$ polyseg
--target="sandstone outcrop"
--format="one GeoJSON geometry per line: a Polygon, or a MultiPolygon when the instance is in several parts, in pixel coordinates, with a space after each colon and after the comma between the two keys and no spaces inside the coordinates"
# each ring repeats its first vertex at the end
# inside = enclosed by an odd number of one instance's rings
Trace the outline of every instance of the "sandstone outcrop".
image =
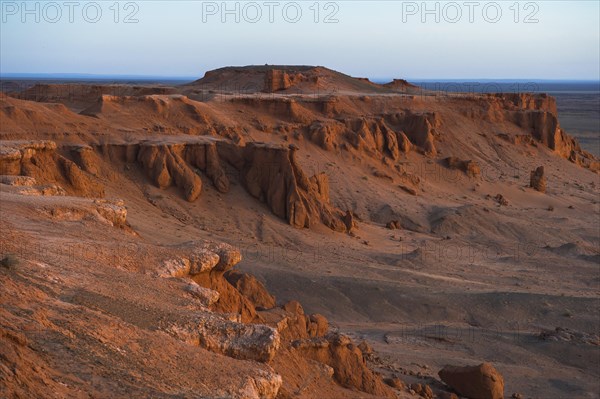
{"type": "MultiPolygon", "coordinates": [[[[290,147],[258,143],[249,143],[245,146],[239,146],[231,142],[204,137],[183,141],[161,140],[148,140],[133,144],[104,144],[96,146],[96,151],[111,162],[138,163],[145,172],[154,185],[162,189],[177,185],[186,201],[195,201],[202,192],[202,180],[196,170],[204,172],[211,180],[215,188],[222,193],[228,192],[230,181],[223,168],[224,161],[239,171],[239,180],[250,194],[267,205],[275,215],[285,220],[294,227],[302,228],[321,223],[336,231],[345,231],[341,212],[329,205],[329,188],[327,176],[323,173],[310,177],[306,176],[295,158],[295,147],[290,147]]],[[[98,173],[98,169],[88,148],[77,147],[72,150],[83,168],[93,174],[98,173]]],[[[8,153],[6,165],[10,168],[10,157],[8,153]]]]}
{"type": "Polygon", "coordinates": [[[34,178],[26,176],[2,175],[0,175],[0,184],[3,184],[12,186],[27,187],[31,187],[36,185],[36,181],[34,178]]]}
{"type": "Polygon", "coordinates": [[[546,179],[543,166],[540,166],[530,173],[530,187],[540,192],[545,193],[546,191],[546,179]]]}
{"type": "Polygon", "coordinates": [[[384,383],[381,377],[373,373],[367,366],[363,355],[360,349],[346,336],[336,333],[331,333],[323,338],[311,338],[293,342],[293,347],[307,357],[330,366],[334,371],[334,379],[343,386],[350,388],[354,388],[375,395],[385,397],[395,397],[392,389],[384,383]]]}
{"type": "Polygon", "coordinates": [[[191,345],[199,346],[205,349],[237,359],[246,360],[252,360],[260,362],[269,362],[275,355],[280,346],[280,336],[276,329],[260,324],[248,324],[237,321],[228,320],[219,314],[202,313],[185,324],[175,324],[164,327],[165,332],[191,345]]]}
{"type": "Polygon", "coordinates": [[[391,229],[389,230],[401,229],[402,227],[401,222],[400,222],[397,220],[392,220],[386,224],[386,228],[391,229]]]}
{"type": "Polygon", "coordinates": [[[456,157],[448,157],[443,160],[444,165],[449,168],[452,169],[463,171],[467,176],[472,177],[476,177],[480,176],[481,172],[479,165],[475,161],[469,160],[462,160],[456,157]]]}
{"type": "Polygon", "coordinates": [[[126,226],[127,220],[127,210],[124,201],[119,199],[110,200],[104,199],[95,199],[93,203],[99,215],[106,220],[112,225],[116,227],[122,227],[126,226]]]}
{"type": "Polygon", "coordinates": [[[309,178],[301,169],[295,157],[296,148],[292,146],[287,147],[257,143],[248,143],[244,148],[223,142],[218,146],[221,157],[235,167],[240,172],[240,180],[248,192],[254,197],[267,204],[274,214],[284,219],[291,225],[298,228],[309,227],[314,224],[321,222],[335,231],[343,231],[344,227],[340,212],[332,207],[328,202],[328,185],[324,175],[309,178]]]}
{"type": "Polygon", "coordinates": [[[479,101],[488,101],[487,107],[490,111],[488,116],[493,114],[491,120],[495,122],[508,121],[528,130],[530,136],[562,157],[567,159],[576,164],[596,172],[600,170],[600,163],[596,157],[583,149],[575,139],[567,134],[560,126],[555,98],[546,94],[512,93],[488,94],[479,101]]]}
{"type": "Polygon", "coordinates": [[[514,125],[527,132],[524,134],[513,134],[499,133],[499,137],[514,144],[527,144],[535,146],[540,144],[554,152],[558,155],[578,165],[596,172],[600,171],[600,163],[596,157],[583,149],[575,139],[567,134],[560,126],[555,98],[543,93],[496,93],[473,96],[465,96],[456,102],[465,107],[460,112],[472,119],[486,120],[492,123],[508,123],[514,125]]]}
{"type": "Polygon", "coordinates": [[[270,93],[284,90],[289,88],[301,81],[306,79],[306,77],[300,73],[289,73],[284,70],[276,69],[269,69],[265,74],[264,91],[270,93]]]}
{"type": "Polygon", "coordinates": [[[428,156],[435,156],[437,152],[435,145],[436,128],[440,126],[440,119],[433,113],[415,113],[406,111],[384,114],[380,117],[346,118],[340,121],[322,121],[316,122],[309,126],[306,132],[308,138],[323,149],[330,151],[340,148],[347,148],[346,143],[359,152],[366,152],[373,156],[387,156],[394,160],[399,159],[401,155],[417,149],[428,156]]]}
{"type": "Polygon", "coordinates": [[[384,382],[391,387],[396,389],[401,390],[406,388],[406,384],[400,379],[395,377],[393,378],[388,378],[384,379],[384,382]]]}
{"type": "MultiPolygon", "coordinates": [[[[178,252],[184,253],[165,259],[156,274],[162,277],[189,277],[193,280],[192,295],[196,290],[202,301],[207,303],[207,307],[220,312],[238,314],[242,322],[260,322],[261,318],[256,314],[256,307],[251,300],[261,300],[268,305],[268,294],[262,285],[254,284],[244,284],[240,286],[241,291],[226,279],[225,273],[229,271],[228,275],[232,276],[237,275],[230,270],[243,258],[239,250],[225,243],[199,243],[191,242],[178,247],[178,252]],[[204,289],[218,292],[219,295],[217,299],[207,291],[197,289],[196,285],[204,289]]],[[[249,276],[245,281],[253,281],[249,276]]]]}
{"type": "Polygon", "coordinates": [[[39,185],[35,179],[31,177],[25,176],[0,175],[0,184],[11,187],[5,191],[8,191],[22,195],[35,196],[65,196],[66,194],[65,190],[61,187],[55,184],[45,184],[39,185]]]}
{"type": "Polygon", "coordinates": [[[196,283],[192,281],[185,287],[186,291],[190,293],[194,297],[200,301],[202,305],[208,308],[215,304],[219,299],[220,295],[217,291],[202,287],[196,283]]]}
{"type": "Polygon", "coordinates": [[[147,148],[142,147],[139,155],[139,159],[144,166],[146,170],[151,171],[151,176],[158,187],[165,188],[173,183],[182,190],[183,197],[190,202],[196,200],[200,194],[202,187],[202,183],[198,175],[190,169],[182,158],[178,153],[166,148],[161,151],[152,146],[148,152],[144,151],[147,148]]]}
{"type": "Polygon", "coordinates": [[[66,221],[95,220],[114,227],[123,228],[127,227],[127,210],[122,200],[111,200],[99,199],[101,200],[83,201],[70,200],[68,204],[55,202],[44,206],[42,208],[53,220],[66,221]]]}
{"type": "Polygon", "coordinates": [[[224,275],[228,282],[232,285],[258,309],[270,309],[276,306],[275,297],[268,292],[262,283],[257,280],[254,276],[234,270],[230,270],[224,275]]]}
{"type": "Polygon", "coordinates": [[[201,286],[219,292],[219,298],[211,308],[213,311],[238,315],[240,321],[246,323],[262,323],[264,320],[257,312],[256,308],[250,299],[244,295],[224,278],[224,272],[214,269],[211,271],[198,274],[191,278],[201,286]]]}
{"type": "Polygon", "coordinates": [[[253,360],[261,362],[268,362],[273,358],[280,345],[280,338],[277,330],[267,326],[258,324],[245,324],[229,321],[217,321],[209,319],[201,322],[198,328],[200,346],[213,351],[219,353],[238,359],[253,360]]]}
{"type": "Polygon", "coordinates": [[[232,268],[241,261],[242,257],[240,251],[229,244],[221,243],[204,243],[198,244],[193,242],[184,245],[183,247],[188,254],[165,260],[159,273],[163,277],[180,277],[188,275],[194,276],[203,273],[209,273],[214,270],[220,272],[224,272],[232,268]]]}
{"type": "Polygon", "coordinates": [[[317,368],[329,367],[334,380],[342,386],[381,396],[392,397],[392,391],[384,383],[380,376],[370,370],[360,349],[348,337],[334,333],[329,333],[329,324],[326,318],[319,314],[306,315],[300,302],[290,301],[280,307],[276,307],[275,299],[257,279],[250,275],[229,269],[242,259],[236,249],[226,244],[198,243],[191,242],[177,247],[177,251],[185,251],[186,255],[171,258],[164,263],[165,276],[191,276],[194,281],[184,286],[185,290],[197,299],[203,307],[222,313],[218,314],[199,314],[190,322],[184,325],[176,324],[163,328],[170,334],[181,340],[230,357],[269,363],[281,351],[283,357],[288,356],[290,350],[297,356],[317,362],[317,368]],[[189,271],[195,268],[199,272],[192,276],[189,271]]]}
{"type": "Polygon", "coordinates": [[[385,384],[380,376],[372,372],[368,367],[362,352],[348,337],[335,333],[329,332],[329,326],[326,318],[319,314],[306,315],[300,303],[296,301],[290,301],[281,307],[259,312],[264,321],[278,330],[281,336],[282,344],[290,347],[293,352],[301,356],[332,367],[334,379],[343,386],[384,397],[392,397],[392,391],[385,384]]]}
{"type": "Polygon", "coordinates": [[[273,399],[277,397],[282,384],[282,380],[281,376],[273,372],[265,371],[260,370],[254,377],[246,381],[246,385],[241,388],[235,395],[241,399],[273,399]]]}
{"type": "Polygon", "coordinates": [[[413,391],[418,395],[426,399],[432,399],[434,398],[434,394],[430,387],[428,385],[424,384],[416,383],[412,383],[414,384],[410,384],[410,389],[412,393],[413,391]]]}
{"type": "Polygon", "coordinates": [[[58,153],[56,143],[49,141],[1,141],[0,146],[0,175],[26,176],[34,178],[41,184],[57,184],[73,194],[91,197],[104,197],[104,187],[94,177],[84,171],[76,164],[58,153]]]}
{"type": "Polygon", "coordinates": [[[386,116],[386,121],[399,130],[405,133],[412,143],[423,151],[425,155],[432,156],[437,156],[437,150],[434,141],[434,137],[436,133],[436,129],[440,126],[440,121],[438,117],[435,113],[416,113],[409,111],[393,114],[386,116]]]}
{"type": "Polygon", "coordinates": [[[343,220],[346,230],[347,233],[351,233],[355,230],[357,229],[358,225],[356,221],[352,212],[348,210],[345,215],[344,214],[343,220]]]}
{"type": "Polygon", "coordinates": [[[461,395],[471,399],[504,399],[504,381],[502,375],[489,363],[483,363],[477,366],[458,367],[456,366],[445,366],[439,373],[440,379],[461,395]]]}
{"type": "Polygon", "coordinates": [[[282,306],[264,310],[259,312],[261,318],[267,324],[277,328],[281,335],[283,341],[286,342],[313,337],[322,337],[328,332],[329,326],[327,319],[323,316],[319,314],[306,315],[301,305],[296,301],[290,301],[282,306]]]}
{"type": "Polygon", "coordinates": [[[323,315],[319,314],[311,314],[309,317],[309,322],[307,326],[307,331],[309,336],[314,337],[319,337],[323,336],[328,332],[329,328],[329,324],[327,319],[323,315]]]}

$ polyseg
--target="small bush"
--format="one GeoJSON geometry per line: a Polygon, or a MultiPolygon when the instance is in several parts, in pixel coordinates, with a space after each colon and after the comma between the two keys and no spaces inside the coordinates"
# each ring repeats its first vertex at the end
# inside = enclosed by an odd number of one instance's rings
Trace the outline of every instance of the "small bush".
{"type": "Polygon", "coordinates": [[[11,269],[15,267],[19,264],[19,260],[18,259],[15,255],[11,254],[7,254],[7,255],[3,257],[0,261],[0,266],[5,267],[3,268],[11,269]]]}

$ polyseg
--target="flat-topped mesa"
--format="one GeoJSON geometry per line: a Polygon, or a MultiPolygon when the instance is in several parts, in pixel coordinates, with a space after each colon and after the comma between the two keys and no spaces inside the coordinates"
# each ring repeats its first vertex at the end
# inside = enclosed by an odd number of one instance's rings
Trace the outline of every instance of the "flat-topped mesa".
{"type": "Polygon", "coordinates": [[[255,65],[257,66],[227,67],[206,72],[203,78],[184,86],[187,88],[203,88],[211,90],[218,90],[223,92],[240,91],[244,93],[255,93],[259,92],[274,93],[282,92],[286,93],[307,94],[330,91],[338,91],[380,93],[392,93],[394,90],[361,78],[355,78],[321,66],[292,66],[270,65],[255,65]]]}
{"type": "Polygon", "coordinates": [[[393,79],[392,81],[385,84],[382,86],[392,89],[397,90],[401,90],[403,91],[408,89],[417,90],[419,89],[419,87],[408,82],[407,80],[403,79],[393,79]]]}

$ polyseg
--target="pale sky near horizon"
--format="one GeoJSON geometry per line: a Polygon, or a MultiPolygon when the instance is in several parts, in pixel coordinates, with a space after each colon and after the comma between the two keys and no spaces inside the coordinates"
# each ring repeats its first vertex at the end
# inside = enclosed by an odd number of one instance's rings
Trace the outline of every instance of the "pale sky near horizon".
{"type": "Polygon", "coordinates": [[[282,64],[322,65],[355,76],[364,76],[374,79],[391,77],[417,79],[447,78],[458,79],[600,79],[600,1],[488,1],[424,2],[431,14],[424,13],[423,2],[397,1],[283,1],[227,2],[226,8],[234,11],[226,15],[222,2],[190,1],[28,1],[25,8],[22,1],[0,0],[1,19],[0,44],[0,73],[73,73],[201,77],[207,70],[229,65],[282,64]]]}

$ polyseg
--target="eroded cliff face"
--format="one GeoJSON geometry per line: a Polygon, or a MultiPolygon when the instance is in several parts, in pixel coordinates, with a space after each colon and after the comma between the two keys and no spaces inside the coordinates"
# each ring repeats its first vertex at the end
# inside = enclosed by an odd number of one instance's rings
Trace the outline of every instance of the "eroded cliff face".
{"type": "Polygon", "coordinates": [[[0,147],[0,175],[23,176],[31,177],[42,183],[58,183],[64,186],[70,193],[91,197],[103,197],[104,193],[103,185],[79,167],[76,163],[62,155],[58,152],[56,143],[49,141],[2,141],[0,147]]]}
{"type": "Polygon", "coordinates": [[[300,228],[310,226],[320,222],[337,231],[344,231],[345,228],[341,220],[342,213],[329,205],[329,191],[327,177],[323,174],[316,175],[309,178],[303,171],[295,157],[297,149],[293,145],[287,146],[277,146],[260,143],[250,143],[243,147],[236,146],[229,143],[221,142],[218,147],[220,155],[239,172],[241,182],[249,193],[254,197],[268,204],[274,214],[288,221],[290,225],[300,228]]]}
{"type": "Polygon", "coordinates": [[[149,140],[126,144],[104,144],[91,146],[79,145],[64,145],[58,151],[55,142],[4,142],[0,156],[0,172],[4,175],[20,175],[33,177],[43,183],[63,183],[71,192],[91,196],[103,197],[103,186],[99,178],[102,173],[102,159],[112,163],[137,164],[157,188],[164,189],[173,186],[177,187],[185,200],[192,202],[198,199],[202,191],[202,175],[208,178],[218,192],[228,193],[230,181],[224,169],[224,163],[231,165],[237,172],[237,177],[251,196],[266,204],[273,213],[297,228],[308,228],[321,222],[335,231],[345,231],[345,226],[341,219],[342,213],[330,205],[327,175],[321,174],[308,178],[295,158],[296,147],[256,143],[240,146],[227,141],[206,137],[187,140],[149,140]]]}
{"type": "Polygon", "coordinates": [[[237,172],[237,177],[249,194],[267,205],[275,215],[285,220],[294,227],[302,228],[321,223],[337,231],[344,231],[344,226],[341,220],[341,213],[329,204],[327,179],[325,175],[307,177],[295,159],[295,147],[256,143],[249,143],[245,146],[240,146],[227,141],[203,138],[182,143],[145,142],[132,146],[118,146],[105,145],[101,147],[101,151],[112,159],[116,157],[123,161],[129,160],[138,162],[146,172],[151,181],[159,188],[166,188],[173,185],[180,189],[184,198],[189,201],[195,201],[200,195],[202,188],[202,179],[194,170],[202,171],[211,181],[213,185],[219,192],[226,193],[229,189],[229,178],[225,172],[224,165],[229,163],[237,172]]]}
{"type": "Polygon", "coordinates": [[[518,125],[530,130],[532,135],[536,140],[552,150],[562,157],[576,164],[594,171],[600,171],[600,162],[590,153],[582,149],[578,142],[570,136],[561,128],[556,114],[550,112],[540,111],[527,111],[525,112],[518,112],[514,117],[518,125]]]}
{"type": "Polygon", "coordinates": [[[436,129],[439,125],[439,121],[434,113],[414,113],[409,111],[387,114],[377,117],[347,118],[341,121],[322,121],[316,122],[309,126],[305,134],[310,140],[324,149],[331,151],[339,149],[363,153],[376,157],[387,156],[394,160],[398,160],[403,155],[414,149],[428,156],[434,157],[437,153],[435,142],[436,129]]]}
{"type": "MultiPolygon", "coordinates": [[[[308,80],[309,79],[300,73],[289,73],[283,70],[271,69],[265,73],[264,92],[275,92],[287,89],[304,80],[308,80]]],[[[316,77],[315,82],[316,84],[316,77]]]]}
{"type": "MultiPolygon", "coordinates": [[[[469,107],[460,111],[473,119],[480,118],[495,123],[510,123],[524,129],[536,143],[540,143],[562,157],[578,165],[596,172],[600,171],[600,163],[593,155],[582,149],[578,142],[564,131],[560,126],[555,98],[546,94],[514,93],[510,94],[489,94],[470,100],[478,103],[479,107],[469,107]]],[[[521,137],[511,140],[514,143],[526,141],[521,137]]]]}
{"type": "MultiPolygon", "coordinates": [[[[239,145],[255,140],[251,137],[257,132],[271,134],[290,142],[306,139],[330,152],[347,151],[358,157],[368,156],[378,160],[386,158],[394,162],[413,151],[434,159],[442,148],[449,127],[462,123],[459,116],[468,118],[474,126],[467,126],[469,131],[485,122],[499,126],[509,125],[522,131],[520,135],[548,148],[560,156],[583,167],[598,171],[600,166],[596,158],[581,148],[578,143],[563,130],[559,124],[555,98],[544,94],[518,93],[437,96],[434,92],[423,92],[421,96],[386,92],[379,96],[372,83],[333,74],[319,75],[319,68],[300,68],[295,73],[276,70],[270,73],[268,68],[260,71],[226,70],[227,78],[216,73],[207,74],[208,80],[241,79],[248,74],[257,79],[258,89],[249,93],[233,91],[207,91],[192,85],[181,89],[185,95],[172,93],[173,89],[129,89],[122,95],[107,95],[105,89],[99,91],[94,88],[82,91],[75,101],[93,103],[77,114],[60,104],[42,104],[8,98],[2,99],[3,121],[8,130],[8,137],[24,136],[16,133],[31,126],[52,138],[65,134],[80,137],[91,134],[98,137],[108,131],[115,130],[139,139],[144,135],[205,135],[227,138],[239,145]],[[356,90],[366,83],[371,91],[363,95],[349,95],[336,91],[302,89],[298,95],[261,93],[265,78],[274,85],[267,91],[287,91],[283,87],[296,88],[319,79],[340,83],[334,89],[356,90]],[[135,125],[137,129],[122,129],[128,125],[135,125]]],[[[57,88],[45,86],[42,92],[59,93],[38,98],[71,104],[70,98],[57,88]]],[[[181,163],[174,157],[171,170],[181,163]]]]}

